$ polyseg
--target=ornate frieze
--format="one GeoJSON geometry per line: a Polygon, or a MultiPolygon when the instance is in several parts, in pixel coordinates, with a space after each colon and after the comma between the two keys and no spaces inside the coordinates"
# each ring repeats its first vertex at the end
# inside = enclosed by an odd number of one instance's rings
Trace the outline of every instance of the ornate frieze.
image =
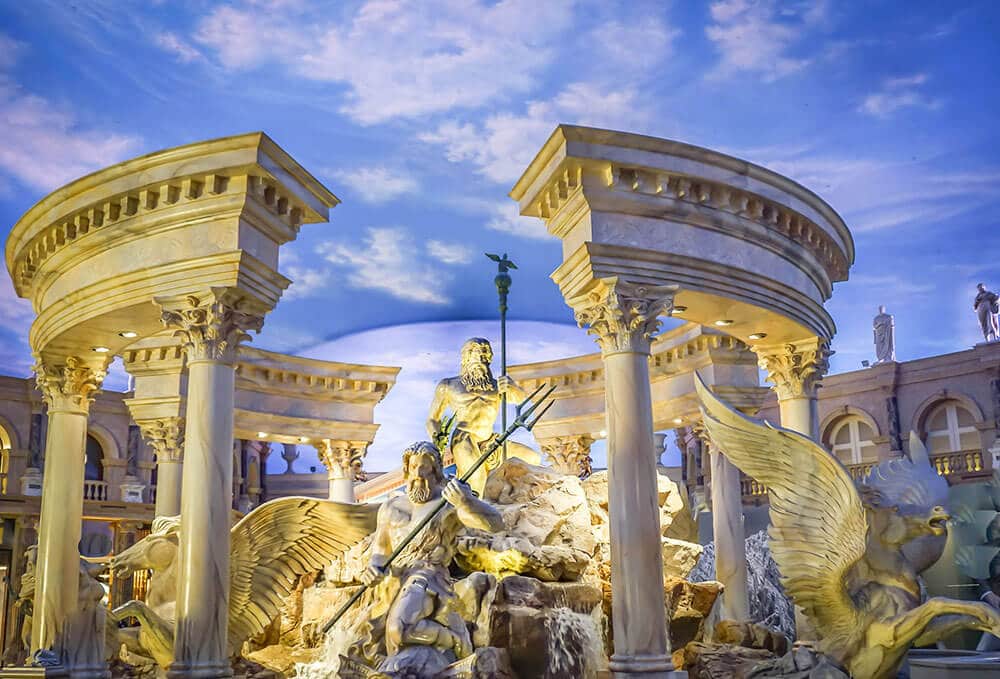
{"type": "Polygon", "coordinates": [[[96,366],[76,356],[69,356],[62,363],[48,362],[36,357],[37,361],[33,369],[36,375],[36,383],[50,411],[67,410],[87,413],[90,405],[101,385],[106,374],[107,359],[96,366]]]}
{"type": "Polygon", "coordinates": [[[154,301],[162,307],[161,320],[166,327],[175,329],[175,334],[183,343],[188,362],[202,360],[235,363],[238,344],[249,338],[248,330],[259,331],[263,323],[263,314],[248,312],[246,302],[237,292],[227,288],[213,288],[209,294],[200,296],[188,295],[180,302],[158,298],[154,301]]]}
{"type": "Polygon", "coordinates": [[[142,437],[153,450],[158,462],[177,462],[182,460],[184,441],[184,417],[168,417],[159,419],[138,422],[142,437]]]}
{"type": "Polygon", "coordinates": [[[323,439],[316,442],[315,446],[320,459],[327,468],[330,479],[350,479],[354,481],[366,481],[367,477],[363,470],[363,460],[366,455],[368,442],[323,439]]]}
{"type": "Polygon", "coordinates": [[[540,442],[541,448],[553,469],[560,472],[585,478],[591,474],[591,466],[590,449],[594,439],[587,434],[572,436],[562,436],[540,442]]]}
{"type": "Polygon", "coordinates": [[[627,282],[614,277],[598,279],[590,290],[568,301],[569,305],[574,309],[576,320],[581,327],[587,326],[588,333],[594,335],[603,355],[626,352],[650,353],[650,338],[660,329],[660,315],[670,315],[677,286],[654,286],[627,282]]]}
{"type": "Polygon", "coordinates": [[[802,397],[815,397],[818,384],[829,368],[829,358],[833,353],[829,347],[829,340],[824,338],[814,338],[808,340],[772,347],[756,347],[760,369],[767,371],[767,380],[773,384],[779,400],[802,397]]]}

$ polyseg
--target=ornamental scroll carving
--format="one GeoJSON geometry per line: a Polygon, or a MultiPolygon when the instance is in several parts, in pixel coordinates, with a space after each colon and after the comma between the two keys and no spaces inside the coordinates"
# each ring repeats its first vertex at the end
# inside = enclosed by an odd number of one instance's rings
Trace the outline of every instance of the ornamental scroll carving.
{"type": "Polygon", "coordinates": [[[158,462],[177,462],[182,460],[184,440],[184,417],[169,417],[153,420],[147,420],[138,423],[143,438],[154,451],[158,462]]]}
{"type": "Polygon", "coordinates": [[[338,440],[319,440],[315,445],[319,458],[328,469],[329,477],[333,479],[349,479],[360,482],[367,480],[367,476],[363,470],[363,461],[367,451],[367,443],[338,440]]]}
{"type": "Polygon", "coordinates": [[[106,373],[106,361],[96,368],[79,357],[71,356],[65,359],[65,363],[53,363],[43,362],[39,357],[33,369],[36,375],[36,383],[50,411],[59,410],[71,410],[86,413],[100,388],[106,373]]]}
{"type": "Polygon", "coordinates": [[[757,348],[758,365],[767,372],[767,380],[773,384],[779,400],[802,397],[815,397],[818,384],[829,368],[829,359],[833,352],[829,349],[829,340],[824,338],[817,338],[775,347],[757,348]]]}
{"type": "Polygon", "coordinates": [[[161,320],[166,327],[175,329],[174,335],[182,340],[188,361],[206,360],[233,363],[236,359],[236,351],[239,343],[249,339],[248,330],[259,331],[263,323],[263,314],[248,312],[246,300],[230,289],[212,289],[210,294],[202,296],[189,295],[178,301],[159,298],[154,301],[162,307],[161,320]]]}
{"type": "Polygon", "coordinates": [[[569,304],[574,310],[577,323],[582,327],[587,326],[589,334],[594,335],[603,354],[626,352],[650,353],[650,337],[658,331],[660,324],[659,316],[670,314],[677,286],[657,286],[631,283],[610,277],[597,280],[592,289],[570,300],[569,304]]]}

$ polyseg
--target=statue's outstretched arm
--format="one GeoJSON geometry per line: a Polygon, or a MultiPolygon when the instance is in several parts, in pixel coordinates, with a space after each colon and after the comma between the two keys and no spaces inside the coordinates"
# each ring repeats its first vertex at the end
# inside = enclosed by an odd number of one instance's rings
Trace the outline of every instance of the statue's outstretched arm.
{"type": "Polygon", "coordinates": [[[441,422],[448,405],[448,383],[443,379],[437,386],[426,423],[426,430],[431,441],[435,441],[441,427],[441,422]]]}
{"type": "Polygon", "coordinates": [[[467,527],[492,532],[499,532],[505,528],[501,515],[492,505],[480,499],[474,495],[468,485],[456,479],[454,479],[447,484],[442,493],[443,497],[456,508],[458,519],[467,527]]]}

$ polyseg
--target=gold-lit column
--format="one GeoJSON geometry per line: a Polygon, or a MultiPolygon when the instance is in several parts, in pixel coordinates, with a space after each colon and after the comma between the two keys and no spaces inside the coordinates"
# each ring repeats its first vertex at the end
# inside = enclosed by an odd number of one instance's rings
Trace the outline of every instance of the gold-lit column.
{"type": "Polygon", "coordinates": [[[650,338],[659,327],[658,316],[671,312],[675,287],[635,285],[612,277],[595,280],[588,291],[566,301],[574,310],[577,322],[595,336],[601,350],[605,372],[611,568],[614,649],[609,666],[615,677],[674,677],[667,634],[656,470],[653,453],[652,404],[649,377],[650,338]]]}
{"type": "Polygon", "coordinates": [[[184,434],[184,417],[168,417],[138,423],[144,440],[153,450],[156,456],[157,474],[155,509],[155,516],[175,516],[181,514],[181,498],[184,434]]]}
{"type": "Polygon", "coordinates": [[[79,559],[78,545],[81,536],[86,439],[89,407],[104,378],[108,360],[104,358],[89,360],[74,356],[63,359],[40,359],[34,368],[38,387],[48,407],[48,433],[45,446],[45,459],[36,571],[36,587],[32,628],[31,651],[53,648],[60,652],[63,627],[69,614],[76,610],[78,597],[79,559]]]}
{"type": "Polygon", "coordinates": [[[248,338],[246,330],[262,327],[262,314],[247,313],[238,293],[229,289],[215,288],[205,295],[156,299],[163,310],[161,320],[181,338],[186,356],[188,372],[181,498],[181,525],[179,546],[174,661],[167,673],[169,677],[228,677],[232,674],[227,649],[227,629],[229,606],[230,507],[232,498],[235,362],[238,343],[248,338]]]}

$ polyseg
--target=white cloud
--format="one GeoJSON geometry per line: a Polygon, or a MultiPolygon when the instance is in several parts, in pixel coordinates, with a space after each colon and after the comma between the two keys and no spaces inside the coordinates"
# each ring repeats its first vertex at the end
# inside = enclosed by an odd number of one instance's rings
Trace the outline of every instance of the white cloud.
{"type": "Polygon", "coordinates": [[[537,239],[547,239],[551,238],[542,219],[520,216],[518,204],[511,201],[504,201],[493,206],[494,216],[486,223],[489,229],[521,237],[537,239]]]}
{"type": "Polygon", "coordinates": [[[462,245],[455,243],[448,243],[436,240],[430,240],[427,244],[427,250],[430,255],[445,264],[452,265],[466,264],[472,261],[473,253],[471,249],[462,245]]]}
{"type": "Polygon", "coordinates": [[[214,50],[225,67],[236,69],[253,67],[275,60],[303,78],[346,85],[347,95],[342,111],[361,124],[374,124],[401,117],[411,117],[463,108],[473,108],[533,89],[538,83],[539,72],[552,61],[554,38],[572,23],[572,2],[564,0],[537,3],[532,0],[505,0],[495,3],[482,0],[439,0],[417,3],[400,0],[368,0],[352,14],[331,18],[326,6],[259,7],[240,9],[230,6],[217,7],[199,24],[193,40],[214,50]]]}
{"type": "Polygon", "coordinates": [[[333,175],[357,193],[363,201],[370,203],[383,203],[402,195],[416,193],[420,187],[416,179],[398,170],[393,170],[383,166],[368,166],[335,171],[333,175]]]}
{"type": "Polygon", "coordinates": [[[139,144],[138,138],[130,135],[84,128],[70,110],[56,105],[44,98],[24,92],[4,71],[12,66],[23,46],[0,33],[0,89],[0,118],[4,127],[4,142],[0,146],[0,170],[22,183],[41,190],[50,190],[99,168],[115,163],[132,153],[139,144]]]}
{"type": "Polygon", "coordinates": [[[561,123],[569,123],[621,129],[637,130],[647,126],[653,117],[649,109],[632,88],[615,89],[588,82],[578,82],[569,85],[553,98],[545,101],[529,101],[523,114],[505,112],[490,115],[480,124],[447,120],[434,131],[418,135],[422,141],[444,146],[447,159],[453,162],[471,162],[483,176],[500,183],[511,183],[517,179],[556,126],[561,123]]]}
{"type": "Polygon", "coordinates": [[[883,83],[880,91],[871,94],[866,97],[858,108],[859,112],[876,117],[886,119],[898,110],[908,108],[921,108],[932,110],[939,108],[942,104],[941,100],[927,96],[920,90],[927,80],[926,74],[919,73],[911,76],[886,79],[883,83]]]}
{"type": "Polygon", "coordinates": [[[349,269],[348,282],[356,288],[382,291],[402,300],[443,306],[450,302],[445,290],[449,277],[441,272],[440,267],[423,256],[417,243],[410,233],[401,228],[369,228],[363,246],[351,246],[341,243],[325,242],[318,249],[331,264],[349,269]]]}
{"type": "Polygon", "coordinates": [[[709,76],[717,78],[728,77],[740,72],[757,73],[767,83],[798,71],[807,66],[811,60],[801,56],[792,56],[792,52],[803,42],[807,32],[826,17],[826,2],[817,2],[804,7],[779,9],[774,0],[721,0],[709,6],[713,23],[704,30],[720,54],[720,62],[709,76]]]}
{"type": "Polygon", "coordinates": [[[154,43],[166,51],[172,53],[181,63],[189,63],[203,58],[201,52],[187,42],[171,32],[167,32],[159,34],[154,37],[154,43]]]}
{"type": "Polygon", "coordinates": [[[660,61],[671,53],[674,41],[682,34],[680,30],[666,25],[661,19],[653,16],[645,16],[641,20],[624,22],[616,21],[602,22],[590,33],[589,42],[603,51],[606,57],[617,64],[635,68],[637,60],[637,50],[641,50],[641,63],[650,64],[660,61]]]}

